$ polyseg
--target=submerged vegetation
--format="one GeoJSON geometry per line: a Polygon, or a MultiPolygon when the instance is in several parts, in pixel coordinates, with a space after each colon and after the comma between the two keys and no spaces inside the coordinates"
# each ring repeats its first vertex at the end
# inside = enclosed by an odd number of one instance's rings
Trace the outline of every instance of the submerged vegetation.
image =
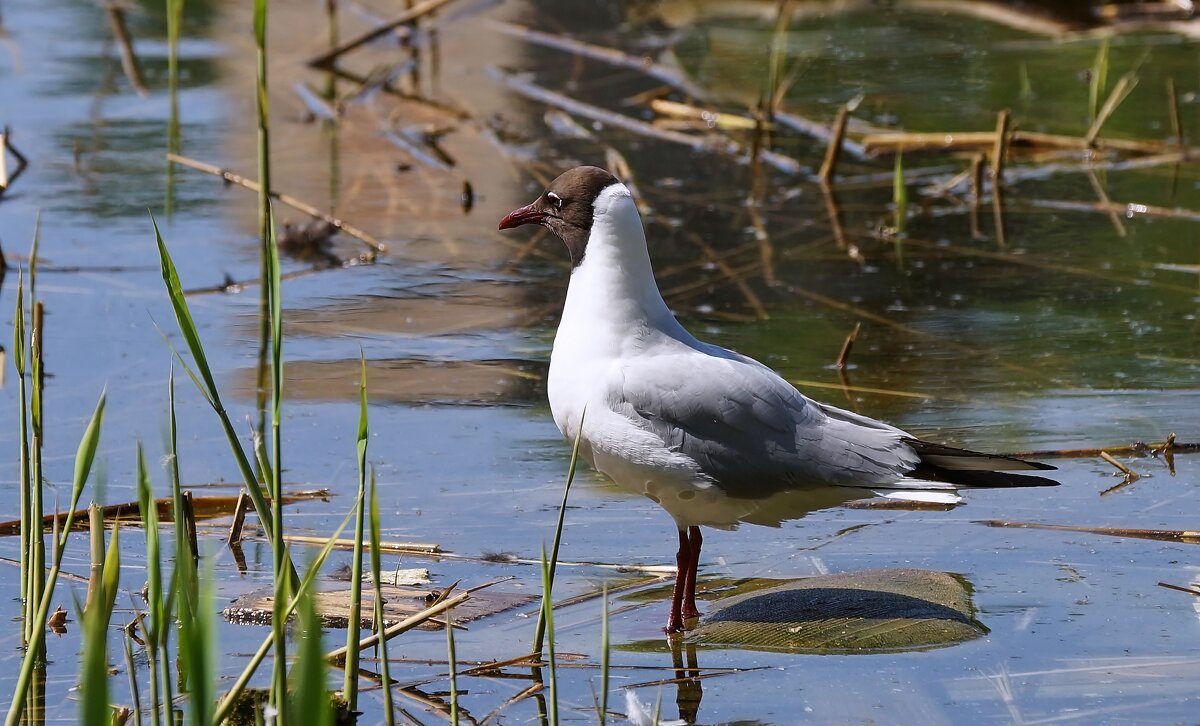
{"type": "MultiPolygon", "coordinates": [[[[175,324],[160,328],[164,365],[130,361],[140,394],[166,417],[162,465],[125,422],[104,413],[132,387],[101,391],[89,418],[50,407],[47,387],[88,386],[46,353],[54,322],[73,313],[41,298],[45,274],[69,272],[56,251],[42,260],[40,215],[27,258],[7,257],[17,269],[12,344],[11,472],[19,518],[6,525],[19,574],[13,608],[21,649],[6,724],[41,723],[58,697],[79,687],[69,717],[88,723],[278,723],[419,722],[421,710],[454,724],[520,719],[657,722],[634,692],[675,690],[680,719],[696,721],[703,681],[779,664],[756,656],[699,666],[696,642],[664,641],[639,622],[615,635],[611,621],[659,600],[672,568],[646,563],[620,521],[593,535],[572,521],[580,446],[514,456],[532,436],[518,431],[493,456],[554,495],[490,490],[491,472],[474,473],[467,496],[408,458],[422,445],[463,468],[475,466],[483,423],[449,444],[388,418],[383,448],[368,403],[439,404],[540,405],[543,371],[526,341],[543,339],[554,296],[512,292],[512,280],[543,280],[566,264],[550,250],[488,236],[505,190],[579,159],[608,166],[631,185],[668,257],[660,283],[671,306],[731,340],[766,349],[800,337],[829,344],[775,361],[799,386],[830,389],[851,408],[872,407],[927,423],[957,406],[1059,428],[1050,436],[997,431],[1000,442],[1073,462],[1063,470],[1096,497],[1155,496],[1131,522],[1075,520],[1062,499],[1046,504],[1045,522],[993,517],[955,523],[975,535],[1025,530],[1160,544],[1172,551],[1144,550],[1173,604],[1182,613],[1199,593],[1177,550],[1200,542],[1195,525],[1153,519],[1161,502],[1192,500],[1194,467],[1169,483],[1190,489],[1145,495],[1146,480],[1177,475],[1175,456],[1200,450],[1200,431],[1182,411],[1195,402],[1197,261],[1187,245],[1200,214],[1194,58],[1169,51],[1196,27],[1190,18],[1103,16],[1091,24],[1009,8],[1002,17],[973,18],[951,49],[967,58],[979,24],[1003,22],[1011,76],[980,81],[982,61],[967,74],[987,91],[952,113],[902,90],[916,81],[903,73],[892,90],[875,80],[879,32],[899,20],[785,0],[714,10],[702,3],[630,3],[625,14],[579,7],[565,25],[609,29],[576,35],[518,24],[477,2],[410,1],[388,21],[336,0],[325,3],[329,47],[277,74],[275,38],[302,22],[262,0],[247,10],[253,54],[253,132],[256,179],[189,156],[189,85],[198,82],[188,23],[214,10],[163,0],[163,22],[165,70],[141,59],[123,6],[104,4],[129,87],[150,96],[167,89],[164,189],[151,190],[165,222],[139,216],[136,260],[153,259],[175,324]],[[194,169],[256,194],[256,272],[204,286],[196,251],[172,237],[180,216],[217,217],[193,196],[208,183],[194,169]],[[1046,319],[1033,289],[1071,289],[1081,308],[1113,305],[1127,330],[1103,339],[1103,351],[1121,351],[1120,377],[1098,367],[1092,345],[1067,328],[989,342],[979,319],[908,315],[919,299],[929,312],[960,311],[963,297],[1007,298],[997,329],[1046,319]],[[399,313],[384,315],[349,304],[316,312],[285,306],[285,289],[373,265],[405,279],[405,290],[379,285],[399,313]],[[1092,428],[1083,448],[1050,414],[1099,389],[1083,418],[1111,416],[1109,391],[1130,376],[1184,397],[1176,408],[1148,395],[1132,429],[1092,428]],[[315,429],[354,469],[354,487],[337,495],[293,489],[316,401],[353,401],[355,417],[333,413],[315,429]],[[329,200],[323,210],[288,150],[297,103],[329,142],[329,200]],[[1035,249],[1030,241],[1064,217],[1132,244],[1151,223],[1170,228],[1157,242],[1078,261],[1076,234],[1058,235],[1063,250],[1035,249]],[[438,544],[384,540],[396,517],[435,540],[464,524],[493,537],[480,557],[447,551],[438,544]],[[213,302],[250,288],[257,297],[252,334],[203,335],[213,302]],[[372,334],[394,323],[407,336],[449,339],[461,361],[432,345],[399,362],[384,358],[372,334]],[[536,132],[469,102],[443,79],[485,84],[536,121],[536,132]],[[207,440],[177,419],[176,371],[183,371],[221,432],[207,440]],[[385,495],[376,468],[409,466],[427,477],[416,494],[385,495]],[[333,332],[360,345],[354,361],[320,361],[305,341],[333,332]],[[239,496],[210,495],[184,483],[187,471],[235,472],[239,496]],[[223,383],[229,337],[253,347],[249,384],[223,383]],[[384,556],[432,559],[453,584],[432,586],[428,573],[389,571],[384,556]],[[483,255],[477,241],[504,246],[494,271],[461,273],[445,261],[483,255]],[[387,154],[386,170],[343,184],[342,144],[362,162],[387,154]],[[464,514],[455,503],[432,530],[420,518],[441,494],[481,510],[464,514]],[[78,435],[69,489],[53,487],[62,471],[57,441],[78,435]],[[46,639],[65,625],[80,659],[49,656],[46,639]],[[222,624],[216,613],[235,595],[246,619],[269,628],[222,624]],[[495,327],[521,332],[509,355],[495,354],[495,327]],[[516,609],[506,622],[468,631],[464,623],[516,609]],[[507,61],[488,55],[496,37],[519,48],[507,61]],[[584,572],[557,601],[556,573],[584,572]],[[626,714],[610,708],[615,683],[627,690],[626,714]],[[328,563],[336,550],[349,550],[344,578],[328,563]],[[298,227],[276,222],[287,208],[310,218],[298,227]],[[543,60],[537,74],[516,69],[524,53],[543,60]],[[290,106],[270,103],[297,73],[290,106]],[[1068,64],[1080,76],[1068,84],[1046,72],[1068,64]],[[1044,407],[1012,395],[1035,383],[1044,407]],[[512,565],[523,574],[492,578],[486,568],[512,565]],[[825,45],[850,26],[846,50],[825,45]],[[416,629],[444,629],[444,638],[420,640],[416,629]],[[347,14],[368,29],[344,35],[347,14]],[[1029,349],[1060,332],[1071,341],[1029,349]],[[614,29],[632,27],[639,41],[627,43],[614,29]],[[525,557],[491,549],[517,543],[525,557]],[[1152,444],[1106,445],[1142,436],[1152,444]],[[114,487],[133,499],[112,505],[114,487]]],[[[844,524],[841,512],[801,549],[814,575],[827,570],[812,552],[836,540],[875,535],[868,556],[906,541],[925,542],[920,510],[844,524]],[[898,533],[870,535],[882,521],[898,533]]],[[[772,568],[799,555],[789,546],[733,564],[738,576],[709,582],[704,599],[777,586],[772,568]]],[[[0,207],[18,203],[27,161],[6,129],[0,140],[0,207]]],[[[985,702],[956,665],[937,672],[947,701],[985,702]]],[[[1073,585],[1084,578],[1059,556],[1057,541],[1037,545],[1052,574],[1073,585]]],[[[103,148],[80,150],[77,138],[73,173],[90,180],[103,148]]],[[[1026,633],[1033,608],[987,591],[997,612],[1030,610],[1010,629],[1026,633]]],[[[982,688],[1000,688],[1006,716],[1016,707],[1005,664],[982,688]]],[[[1171,683],[1200,666],[1184,657],[1138,666],[1172,669],[1171,683]]],[[[797,714],[801,701],[768,704],[757,715],[797,714]]],[[[935,565],[971,571],[974,559],[935,565]]],[[[917,16],[937,31],[946,16],[917,16]]],[[[250,154],[229,153],[244,174],[250,154]]],[[[855,664],[830,671],[853,681],[855,664]]],[[[1079,324],[1075,309],[1055,321],[1079,324]]]]}

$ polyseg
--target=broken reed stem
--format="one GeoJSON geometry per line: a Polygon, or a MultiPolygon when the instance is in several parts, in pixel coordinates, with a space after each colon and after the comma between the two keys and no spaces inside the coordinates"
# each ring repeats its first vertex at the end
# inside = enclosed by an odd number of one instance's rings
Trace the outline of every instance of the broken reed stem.
{"type": "Polygon", "coordinates": [[[849,106],[844,103],[838,110],[833,123],[831,134],[823,162],[818,173],[818,179],[824,182],[829,182],[835,172],[840,155],[845,135],[848,120],[849,106]]]}
{"type": "Polygon", "coordinates": [[[377,39],[389,34],[438,9],[451,0],[428,0],[408,9],[396,17],[337,46],[332,49],[309,60],[308,65],[315,68],[326,68],[330,66],[342,55],[377,39]]]}
{"type": "Polygon", "coordinates": [[[1184,143],[1178,97],[1175,84],[1173,77],[1166,78],[1166,90],[1167,96],[1170,126],[1172,131],[1172,136],[1176,145],[1180,148],[1184,148],[1184,143]]]}
{"type": "Polygon", "coordinates": [[[1097,116],[1083,138],[1089,147],[1093,146],[1104,124],[1120,104],[1129,94],[1137,84],[1137,77],[1131,72],[1123,75],[1114,86],[1097,116]]]}
{"type": "Polygon", "coordinates": [[[232,522],[226,540],[226,544],[231,547],[241,542],[243,535],[243,530],[246,516],[250,506],[250,502],[248,494],[244,490],[239,493],[237,501],[235,505],[232,522]]]}
{"type": "Polygon", "coordinates": [[[94,501],[89,504],[89,528],[90,562],[87,593],[85,599],[85,613],[92,606],[96,598],[100,596],[102,575],[104,567],[105,552],[104,547],[104,522],[99,513],[101,507],[94,501]]]}
{"type": "MultiPolygon", "coordinates": [[[[387,251],[386,246],[377,239],[360,229],[313,206],[294,197],[272,190],[270,197],[286,205],[317,219],[324,221],[351,236],[361,241],[376,252],[382,253],[387,251]]],[[[234,184],[255,192],[261,190],[258,183],[230,171],[174,153],[167,153],[168,160],[223,179],[228,183],[234,184]]]]}
{"type": "Polygon", "coordinates": [[[854,327],[845,339],[835,365],[839,369],[844,369],[846,365],[853,346],[859,333],[861,326],[861,322],[856,322],[854,327]]]}
{"type": "Polygon", "coordinates": [[[998,113],[991,159],[991,169],[990,176],[994,184],[998,186],[1002,181],[1004,165],[1009,142],[1008,138],[1009,134],[1010,112],[1007,108],[998,113]]]}
{"type": "Polygon", "coordinates": [[[196,519],[193,497],[191,490],[185,490],[182,494],[182,511],[184,518],[184,530],[186,534],[189,550],[194,561],[198,558],[198,545],[196,519]]]}

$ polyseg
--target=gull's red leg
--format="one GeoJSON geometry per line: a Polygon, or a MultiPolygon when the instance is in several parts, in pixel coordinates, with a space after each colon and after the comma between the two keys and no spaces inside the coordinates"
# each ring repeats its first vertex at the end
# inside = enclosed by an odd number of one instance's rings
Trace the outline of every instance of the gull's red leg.
{"type": "Polygon", "coordinates": [[[681,607],[681,615],[685,619],[700,617],[700,613],[696,605],[695,596],[698,573],[698,566],[703,539],[700,528],[696,526],[691,526],[688,531],[689,549],[689,558],[683,600],[681,607]]]}
{"type": "Polygon", "coordinates": [[[676,558],[677,564],[677,574],[673,590],[671,609],[666,629],[666,633],[678,633],[684,630],[682,610],[682,605],[687,586],[687,574],[691,561],[690,546],[688,534],[684,529],[679,529],[679,547],[676,558]]]}

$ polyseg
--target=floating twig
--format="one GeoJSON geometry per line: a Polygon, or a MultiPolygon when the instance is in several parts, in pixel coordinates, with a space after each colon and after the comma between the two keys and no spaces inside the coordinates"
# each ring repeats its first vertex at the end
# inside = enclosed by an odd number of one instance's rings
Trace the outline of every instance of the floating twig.
{"type": "MultiPolygon", "coordinates": [[[[749,163],[750,157],[740,146],[731,140],[723,138],[700,137],[657,128],[650,124],[631,117],[588,104],[542,87],[489,65],[487,73],[516,93],[553,107],[640,135],[671,143],[683,145],[701,153],[715,153],[733,157],[740,163],[749,163]]],[[[792,174],[799,174],[803,168],[797,160],[774,152],[762,151],[759,157],[778,170],[792,174]]]]}
{"type": "MultiPolygon", "coordinates": [[[[379,545],[380,551],[389,554],[405,554],[409,553],[430,554],[436,554],[441,552],[440,545],[433,543],[423,543],[392,541],[380,541],[379,545]]],[[[284,541],[290,542],[323,546],[327,544],[329,538],[301,535],[284,535],[284,541]]],[[[334,541],[334,548],[352,548],[356,542],[352,539],[342,538],[334,541]]]]}
{"type": "MultiPolygon", "coordinates": [[[[997,136],[994,131],[975,131],[967,132],[952,131],[948,132],[892,132],[863,135],[860,140],[867,153],[873,155],[895,153],[899,147],[909,151],[920,150],[986,149],[997,144],[997,136]]],[[[1090,145],[1084,137],[1019,130],[1013,130],[1008,135],[1008,147],[1056,148],[1085,151],[1089,149],[1096,150],[1108,150],[1134,154],[1161,154],[1181,151],[1173,145],[1160,142],[1127,139],[1097,138],[1090,145]]],[[[1183,150],[1189,157],[1200,154],[1200,150],[1190,147],[1183,150]]]]}
{"type": "Polygon", "coordinates": [[[1027,201],[1031,206],[1070,211],[1100,212],[1107,213],[1114,211],[1128,218],[1139,216],[1179,219],[1200,222],[1200,211],[1177,208],[1171,208],[1135,203],[1125,203],[1109,202],[1108,204],[1070,201],[1048,200],[1034,200],[1027,201]]]}
{"type": "Polygon", "coordinates": [[[678,69],[657,63],[647,56],[633,56],[615,49],[589,43],[565,36],[548,33],[520,25],[493,20],[487,24],[501,33],[535,44],[620,67],[636,70],[669,85],[695,99],[705,99],[709,94],[702,88],[693,83],[678,69]]]}
{"type": "Polygon", "coordinates": [[[652,99],[648,102],[651,109],[661,115],[700,121],[710,128],[721,128],[742,131],[753,130],[759,126],[759,122],[755,119],[735,114],[719,112],[679,102],[662,99],[652,99]]]}
{"type": "MultiPolygon", "coordinates": [[[[313,217],[325,221],[349,235],[358,239],[377,252],[386,252],[386,246],[364,231],[287,194],[271,191],[270,196],[278,201],[313,217]]],[[[257,182],[221,168],[173,153],[167,153],[168,160],[199,171],[223,178],[226,182],[238,185],[255,192],[261,188],[257,182]]]]}
{"type": "Polygon", "coordinates": [[[836,167],[843,144],[849,113],[849,107],[844,104],[839,108],[835,118],[823,162],[818,173],[818,179],[824,182],[828,182],[836,171],[836,167]]]}
{"type": "Polygon", "coordinates": [[[1138,442],[1122,446],[1114,446],[1099,448],[1085,448],[1020,452],[1004,455],[1016,458],[1040,459],[1045,458],[1089,458],[1098,457],[1105,452],[1123,454],[1132,454],[1153,455],[1164,452],[1177,453],[1195,453],[1200,452],[1200,442],[1190,443],[1178,443],[1172,433],[1167,442],[1159,444],[1149,444],[1138,442]]]}
{"type": "Polygon", "coordinates": [[[324,68],[330,67],[342,55],[386,35],[390,34],[404,26],[438,9],[451,0],[427,0],[414,6],[392,19],[341,44],[336,47],[313,58],[308,61],[309,67],[324,68]]]}
{"type": "Polygon", "coordinates": [[[1004,520],[980,520],[975,523],[998,528],[1021,528],[1086,533],[1120,537],[1164,541],[1172,541],[1190,544],[1200,544],[1200,531],[1188,530],[1163,530],[1105,527],[1095,527],[1034,523],[1004,520]]]}
{"type": "Polygon", "coordinates": [[[1157,585],[1164,588],[1179,591],[1200,597],[1200,589],[1176,585],[1159,581],[1157,585]]]}

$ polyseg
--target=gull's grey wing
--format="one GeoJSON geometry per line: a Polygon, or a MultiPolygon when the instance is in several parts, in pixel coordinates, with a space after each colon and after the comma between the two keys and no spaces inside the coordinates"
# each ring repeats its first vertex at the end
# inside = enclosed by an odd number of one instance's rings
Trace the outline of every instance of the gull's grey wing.
{"type": "Polygon", "coordinates": [[[904,441],[906,433],[880,422],[812,402],[768,368],[752,360],[715,346],[705,346],[706,356],[690,350],[637,357],[621,367],[622,375],[611,393],[614,409],[642,428],[659,436],[667,446],[692,458],[706,475],[731,496],[759,498],[787,489],[820,484],[864,486],[893,484],[918,465],[918,455],[904,441]]]}

